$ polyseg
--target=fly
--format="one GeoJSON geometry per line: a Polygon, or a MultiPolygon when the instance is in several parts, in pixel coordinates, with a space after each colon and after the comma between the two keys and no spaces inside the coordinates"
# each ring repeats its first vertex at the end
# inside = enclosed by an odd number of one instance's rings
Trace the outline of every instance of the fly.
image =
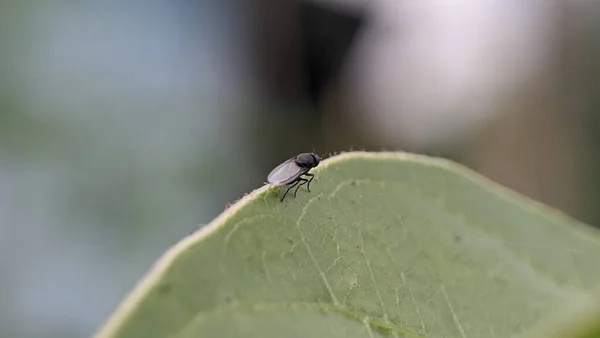
{"type": "Polygon", "coordinates": [[[282,163],[271,171],[268,176],[268,183],[275,186],[290,185],[280,200],[283,201],[288,192],[295,187],[294,198],[301,185],[307,184],[307,189],[310,193],[310,182],[314,179],[314,174],[309,173],[310,169],[314,168],[320,163],[321,159],[319,156],[313,153],[302,153],[282,163]]]}

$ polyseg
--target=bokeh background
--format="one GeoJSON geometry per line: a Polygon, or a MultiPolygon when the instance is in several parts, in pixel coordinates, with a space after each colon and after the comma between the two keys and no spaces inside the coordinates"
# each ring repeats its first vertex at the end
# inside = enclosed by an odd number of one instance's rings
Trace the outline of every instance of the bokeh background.
{"type": "Polygon", "coordinates": [[[409,151],[445,157],[458,161],[497,181],[595,226],[600,220],[600,2],[547,0],[459,1],[404,0],[224,1],[219,0],[147,1],[9,1],[0,2],[0,337],[89,337],[166,248],[211,219],[246,192],[262,185],[271,167],[298,153],[315,150],[322,155],[352,149],[409,151]]]}

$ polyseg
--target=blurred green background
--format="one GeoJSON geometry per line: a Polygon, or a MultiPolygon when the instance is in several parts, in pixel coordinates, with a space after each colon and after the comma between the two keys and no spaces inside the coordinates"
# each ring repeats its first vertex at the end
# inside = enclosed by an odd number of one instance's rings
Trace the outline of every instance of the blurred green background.
{"type": "Polygon", "coordinates": [[[270,169],[287,158],[313,149],[322,155],[353,149],[410,151],[446,157],[462,163],[501,183],[596,226],[600,219],[600,3],[592,1],[563,2],[555,0],[466,2],[373,0],[268,1],[232,2],[214,0],[99,2],[37,1],[2,1],[0,7],[0,337],[79,337],[91,335],[161,253],[200,225],[208,222],[243,194],[263,184],[270,169]]]}

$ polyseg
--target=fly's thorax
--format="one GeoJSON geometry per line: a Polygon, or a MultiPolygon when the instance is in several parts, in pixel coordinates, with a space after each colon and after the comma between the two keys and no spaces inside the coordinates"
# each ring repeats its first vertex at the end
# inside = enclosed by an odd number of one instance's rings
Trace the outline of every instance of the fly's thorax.
{"type": "Polygon", "coordinates": [[[295,163],[300,167],[305,168],[311,168],[315,167],[319,164],[320,160],[320,158],[314,154],[310,153],[303,153],[298,155],[295,159],[295,163]]]}

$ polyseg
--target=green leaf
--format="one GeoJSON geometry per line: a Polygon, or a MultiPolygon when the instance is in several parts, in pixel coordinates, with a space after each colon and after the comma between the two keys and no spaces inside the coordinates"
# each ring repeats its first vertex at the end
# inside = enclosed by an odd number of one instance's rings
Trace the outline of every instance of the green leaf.
{"type": "Polygon", "coordinates": [[[457,165],[441,160],[397,153],[374,153],[354,152],[332,157],[313,170],[315,175],[310,194],[302,187],[297,196],[278,201],[284,189],[265,186],[244,197],[215,220],[168,251],[98,333],[99,337],[476,337],[508,337],[527,332],[543,317],[574,297],[583,297],[600,282],[600,237],[595,230],[506,190],[457,165]]]}

